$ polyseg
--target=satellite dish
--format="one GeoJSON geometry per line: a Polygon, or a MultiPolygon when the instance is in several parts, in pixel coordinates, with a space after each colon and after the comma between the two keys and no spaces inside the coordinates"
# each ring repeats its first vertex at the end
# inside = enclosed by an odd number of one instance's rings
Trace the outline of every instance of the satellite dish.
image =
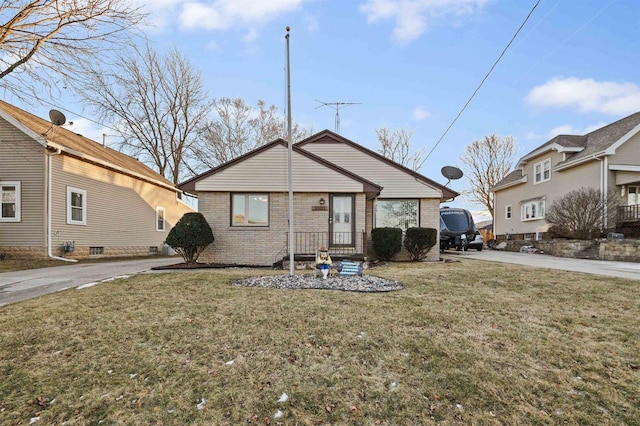
{"type": "Polygon", "coordinates": [[[52,124],[59,126],[63,125],[66,121],[66,118],[64,114],[58,110],[52,109],[49,113],[50,121],[51,119],[52,124]]]}
{"type": "Polygon", "coordinates": [[[441,170],[442,175],[446,178],[448,179],[447,184],[444,186],[448,185],[451,180],[455,180],[459,179],[463,176],[463,172],[458,168],[453,166],[444,166],[441,170]]]}

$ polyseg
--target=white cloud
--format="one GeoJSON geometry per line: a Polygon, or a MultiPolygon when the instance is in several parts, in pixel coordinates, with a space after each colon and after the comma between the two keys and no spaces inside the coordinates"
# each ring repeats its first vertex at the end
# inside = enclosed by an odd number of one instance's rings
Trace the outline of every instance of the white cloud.
{"type": "Polygon", "coordinates": [[[596,81],[592,79],[582,79],[575,77],[555,77],[544,84],[533,88],[525,98],[525,102],[537,108],[574,108],[583,113],[595,112],[613,115],[626,115],[640,110],[640,89],[635,83],[623,82],[596,81]]]}
{"type": "Polygon", "coordinates": [[[306,25],[308,33],[309,32],[315,32],[319,31],[320,27],[319,22],[317,17],[312,15],[307,15],[305,18],[306,25]]]}
{"type": "Polygon", "coordinates": [[[187,2],[183,4],[179,19],[180,25],[186,29],[226,30],[241,27],[263,25],[273,20],[283,13],[291,12],[299,8],[304,0],[247,0],[243,1],[231,0],[216,0],[205,2],[187,2]]]}
{"type": "Polygon", "coordinates": [[[604,126],[609,123],[600,122],[600,123],[593,125],[588,126],[584,128],[577,128],[571,125],[563,125],[552,129],[547,135],[550,138],[560,135],[585,135],[604,126]]]}
{"type": "Polygon", "coordinates": [[[73,118],[67,117],[67,124],[64,125],[64,128],[73,132],[79,134],[96,142],[102,144],[103,142],[103,134],[107,135],[105,139],[106,146],[114,147],[116,143],[115,136],[112,135],[116,132],[114,130],[103,127],[89,120],[82,118],[73,118]]]}
{"type": "Polygon", "coordinates": [[[242,40],[246,43],[252,43],[257,40],[259,36],[259,32],[255,29],[250,29],[245,35],[242,40]]]}
{"type": "Polygon", "coordinates": [[[215,53],[222,53],[223,51],[222,47],[221,46],[217,41],[213,40],[212,40],[207,43],[206,48],[209,51],[215,53]]]}
{"type": "Polygon", "coordinates": [[[429,111],[427,111],[424,107],[420,106],[417,106],[413,111],[413,116],[414,120],[420,121],[429,117],[430,115],[429,111]]]}
{"type": "Polygon", "coordinates": [[[532,139],[536,140],[543,139],[549,140],[559,135],[585,135],[593,131],[601,128],[610,123],[600,122],[599,123],[582,128],[577,128],[571,125],[565,124],[551,129],[548,133],[544,134],[540,134],[533,132],[529,132],[526,137],[528,139],[532,139]]]}
{"type": "Polygon", "coordinates": [[[417,38],[426,31],[428,23],[439,22],[446,22],[457,24],[453,18],[461,18],[472,14],[484,7],[488,0],[366,0],[360,7],[360,11],[366,15],[369,23],[373,23],[384,20],[395,20],[395,26],[393,32],[393,38],[400,42],[408,42],[417,38]]]}

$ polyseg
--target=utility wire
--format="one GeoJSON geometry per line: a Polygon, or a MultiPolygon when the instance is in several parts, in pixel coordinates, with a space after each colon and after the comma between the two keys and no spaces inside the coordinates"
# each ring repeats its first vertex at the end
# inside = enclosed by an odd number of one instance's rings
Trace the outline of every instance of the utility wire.
{"type": "Polygon", "coordinates": [[[42,103],[46,104],[56,109],[60,109],[76,116],[87,120],[93,123],[114,131],[122,135],[133,137],[133,135],[129,135],[116,128],[97,121],[96,120],[82,115],[76,112],[69,110],[68,108],[62,107],[51,102],[41,98],[34,94],[28,93],[16,87],[13,87],[12,90],[16,90],[26,96],[31,97],[42,103]]]}
{"type": "Polygon", "coordinates": [[[454,119],[424,159],[426,161],[460,117],[494,69],[502,58],[517,36],[529,19],[539,4],[541,0],[537,0],[537,1],[523,22],[520,26],[504,49],[480,83],[454,119]]]}

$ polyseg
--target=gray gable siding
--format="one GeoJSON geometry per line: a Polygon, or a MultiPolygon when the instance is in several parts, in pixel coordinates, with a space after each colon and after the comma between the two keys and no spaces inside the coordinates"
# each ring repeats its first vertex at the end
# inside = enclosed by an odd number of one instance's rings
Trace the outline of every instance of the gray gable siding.
{"type": "Polygon", "coordinates": [[[0,181],[19,181],[21,185],[21,222],[0,222],[0,246],[37,247],[45,247],[45,232],[44,215],[46,203],[45,190],[45,163],[46,159],[44,147],[17,129],[5,120],[0,117],[0,181]]]}
{"type": "Polygon", "coordinates": [[[305,144],[302,148],[383,187],[378,198],[438,198],[442,197],[442,191],[432,187],[401,170],[367,154],[349,145],[341,143],[321,141],[305,144]]]}

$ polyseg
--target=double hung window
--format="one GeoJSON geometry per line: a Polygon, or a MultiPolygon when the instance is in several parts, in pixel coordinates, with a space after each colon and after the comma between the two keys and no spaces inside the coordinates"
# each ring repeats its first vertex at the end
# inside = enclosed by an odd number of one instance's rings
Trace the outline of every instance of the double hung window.
{"type": "Polygon", "coordinates": [[[78,225],[86,225],[87,191],[67,186],[67,224],[78,225]]]}
{"type": "Polygon", "coordinates": [[[0,222],[19,222],[21,219],[20,197],[21,189],[21,183],[14,181],[0,181],[0,222]]]}

